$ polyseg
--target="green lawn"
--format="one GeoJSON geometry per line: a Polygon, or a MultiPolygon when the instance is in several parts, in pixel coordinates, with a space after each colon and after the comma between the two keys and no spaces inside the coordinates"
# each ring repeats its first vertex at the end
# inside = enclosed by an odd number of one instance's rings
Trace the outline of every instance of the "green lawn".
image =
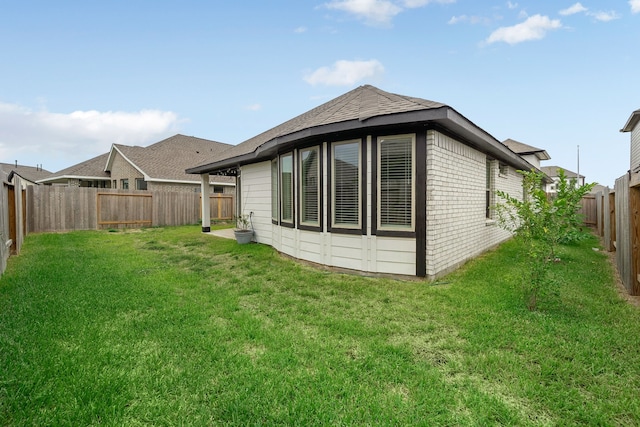
{"type": "Polygon", "coordinates": [[[0,425],[385,425],[640,425],[640,310],[623,301],[617,294],[610,267],[595,238],[559,250],[562,262],[552,266],[559,286],[540,301],[538,312],[527,311],[518,282],[522,263],[513,241],[435,283],[368,278],[325,272],[284,259],[269,247],[254,244],[239,246],[235,242],[201,234],[196,226],[123,232],[81,232],[27,236],[21,256],[10,258],[8,270],[0,280],[0,425]]]}

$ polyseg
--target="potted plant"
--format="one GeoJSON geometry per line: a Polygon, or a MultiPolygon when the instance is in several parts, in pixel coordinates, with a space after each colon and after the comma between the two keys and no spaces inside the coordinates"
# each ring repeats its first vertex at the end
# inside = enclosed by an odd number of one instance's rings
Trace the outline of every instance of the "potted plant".
{"type": "Polygon", "coordinates": [[[236,217],[236,227],[234,230],[234,234],[236,239],[239,244],[246,244],[252,241],[253,235],[253,230],[249,228],[250,226],[250,217],[247,215],[240,215],[236,217]]]}

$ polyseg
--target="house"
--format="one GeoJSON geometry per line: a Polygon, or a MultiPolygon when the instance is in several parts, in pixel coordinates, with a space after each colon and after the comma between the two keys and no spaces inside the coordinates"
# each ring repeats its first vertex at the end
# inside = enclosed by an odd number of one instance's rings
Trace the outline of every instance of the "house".
{"type": "Polygon", "coordinates": [[[502,143],[526,160],[532,165],[538,169],[541,167],[540,162],[544,160],[550,160],[551,158],[547,152],[543,149],[537,148],[512,139],[507,139],[502,143]]]}
{"type": "Polygon", "coordinates": [[[560,180],[559,173],[560,168],[563,170],[568,181],[575,180],[578,186],[583,186],[585,183],[585,176],[581,175],[578,176],[578,174],[567,169],[556,166],[541,166],[541,171],[547,175],[553,181],[546,184],[545,191],[549,194],[555,194],[557,191],[557,185],[560,180]]]}
{"type": "Polygon", "coordinates": [[[51,175],[51,172],[45,170],[40,166],[30,166],[20,165],[16,162],[14,163],[0,163],[0,170],[11,176],[16,175],[21,177],[22,186],[29,185],[36,185],[37,181],[45,178],[51,175]]]}
{"type": "MultiPolygon", "coordinates": [[[[522,178],[515,170],[532,170],[532,165],[448,105],[423,99],[390,93],[366,84],[252,138],[229,150],[217,161],[188,169],[186,173],[202,175],[202,182],[207,182],[210,175],[236,176],[239,212],[251,216],[257,242],[270,245],[282,253],[317,264],[365,272],[436,278],[510,237],[509,233],[497,226],[491,206],[496,202],[495,190],[502,190],[517,197],[522,194],[522,178]]],[[[207,231],[209,223],[203,222],[203,231],[207,231]]]]}
{"type": "Polygon", "coordinates": [[[640,172],[640,128],[639,124],[640,120],[640,108],[632,113],[624,126],[620,131],[623,132],[630,132],[631,136],[630,153],[630,167],[629,169],[632,174],[632,182],[639,182],[638,172],[640,172]]]}
{"type": "MultiPolygon", "coordinates": [[[[43,184],[122,189],[200,192],[200,175],[187,175],[184,170],[195,162],[210,161],[232,146],[231,145],[204,139],[178,134],[146,147],[113,144],[109,152],[58,172],[47,178],[39,181],[43,184]]],[[[215,193],[233,193],[235,183],[232,177],[217,177],[209,183],[215,193]]]]}
{"type": "Polygon", "coordinates": [[[110,188],[111,182],[110,174],[104,170],[108,154],[106,153],[90,159],[51,174],[47,177],[36,181],[40,184],[49,185],[57,185],[73,187],[85,187],[110,188]]]}

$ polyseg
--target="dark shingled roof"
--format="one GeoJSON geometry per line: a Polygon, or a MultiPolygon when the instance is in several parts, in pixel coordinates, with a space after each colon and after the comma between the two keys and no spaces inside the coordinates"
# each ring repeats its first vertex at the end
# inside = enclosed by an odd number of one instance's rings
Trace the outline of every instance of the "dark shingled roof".
{"type": "Polygon", "coordinates": [[[0,163],[0,169],[7,173],[14,172],[21,176],[21,177],[33,182],[49,177],[52,173],[49,171],[36,167],[28,166],[12,163],[0,163]]]}
{"type": "MultiPolygon", "coordinates": [[[[205,139],[178,134],[146,147],[113,144],[115,148],[125,157],[152,180],[192,181],[200,183],[200,176],[196,174],[186,174],[185,169],[194,164],[214,161],[224,152],[234,146],[227,144],[205,139]]],[[[215,182],[236,182],[230,177],[216,177],[215,182]]],[[[111,165],[106,165],[108,170],[111,165]]]]}
{"type": "MultiPolygon", "coordinates": [[[[561,169],[565,172],[565,176],[568,178],[577,178],[578,174],[569,170],[568,169],[557,166],[543,166],[540,170],[550,177],[558,177],[559,175],[559,169],[561,169]]],[[[584,175],[580,175],[581,178],[584,178],[584,175]]]]}
{"type": "Polygon", "coordinates": [[[511,139],[507,139],[502,143],[514,152],[520,155],[535,155],[541,160],[549,160],[550,158],[549,154],[543,149],[528,145],[518,141],[511,139]]]}
{"type": "Polygon", "coordinates": [[[225,158],[234,157],[252,152],[261,145],[276,138],[319,126],[338,123],[353,120],[357,120],[363,122],[372,117],[397,113],[445,107],[441,103],[389,93],[369,85],[363,85],[313,109],[243,142],[224,153],[225,158]]]}
{"type": "Polygon", "coordinates": [[[379,127],[430,123],[445,128],[458,135],[470,144],[497,158],[502,159],[518,169],[530,170],[532,166],[493,137],[447,105],[438,102],[386,92],[369,85],[359,87],[239,144],[225,152],[216,161],[187,169],[187,173],[201,173],[233,174],[239,165],[267,159],[274,155],[280,146],[313,137],[332,133],[379,127]]]}
{"type": "Polygon", "coordinates": [[[44,179],[40,180],[40,182],[50,182],[59,180],[62,178],[73,178],[77,177],[84,178],[89,178],[99,180],[106,180],[110,179],[110,175],[104,171],[104,166],[108,157],[108,152],[80,163],[71,166],[56,172],[44,179]]]}

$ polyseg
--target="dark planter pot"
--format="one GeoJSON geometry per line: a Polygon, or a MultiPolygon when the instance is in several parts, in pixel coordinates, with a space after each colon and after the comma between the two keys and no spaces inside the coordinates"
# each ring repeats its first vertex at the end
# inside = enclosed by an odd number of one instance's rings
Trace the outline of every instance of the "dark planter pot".
{"type": "Polygon", "coordinates": [[[234,230],[234,233],[237,243],[242,244],[246,244],[251,242],[253,237],[253,230],[234,230]]]}

